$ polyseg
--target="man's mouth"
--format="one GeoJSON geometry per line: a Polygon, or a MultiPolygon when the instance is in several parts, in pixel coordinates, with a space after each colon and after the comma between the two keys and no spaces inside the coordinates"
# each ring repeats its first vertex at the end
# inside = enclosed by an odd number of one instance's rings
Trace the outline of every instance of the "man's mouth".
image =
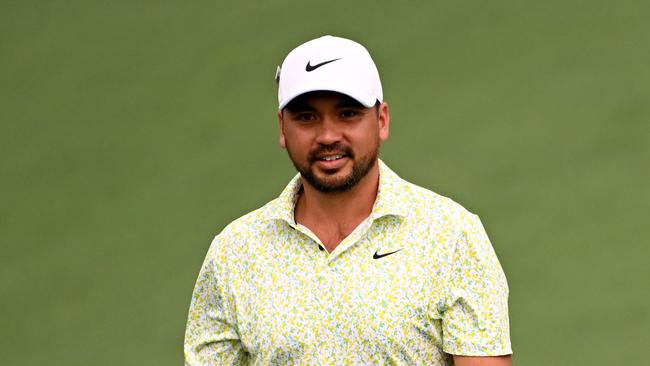
{"type": "Polygon", "coordinates": [[[342,144],[337,144],[332,146],[322,147],[310,153],[309,160],[312,163],[319,163],[318,165],[325,169],[338,169],[345,163],[347,159],[353,159],[353,154],[350,148],[342,144]]]}
{"type": "Polygon", "coordinates": [[[351,155],[346,153],[343,151],[338,151],[336,152],[328,152],[316,154],[312,160],[312,162],[321,169],[328,170],[336,170],[342,167],[347,161],[351,155]]]}
{"type": "Polygon", "coordinates": [[[332,155],[321,157],[319,157],[319,160],[330,161],[332,161],[340,159],[344,157],[344,155],[342,154],[335,154],[337,155],[332,155]]]}

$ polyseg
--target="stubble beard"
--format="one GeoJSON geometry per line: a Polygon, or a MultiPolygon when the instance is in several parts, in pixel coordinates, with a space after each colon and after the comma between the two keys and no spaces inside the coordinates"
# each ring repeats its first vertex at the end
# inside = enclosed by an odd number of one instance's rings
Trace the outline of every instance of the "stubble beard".
{"type": "Polygon", "coordinates": [[[349,190],[361,181],[370,171],[377,161],[379,152],[379,144],[377,144],[374,150],[356,160],[350,148],[337,146],[329,147],[324,147],[309,154],[308,163],[304,165],[299,164],[291,154],[290,150],[287,149],[288,154],[295,168],[308,183],[321,193],[341,193],[349,190]],[[346,156],[353,162],[352,171],[346,176],[341,178],[331,177],[318,177],[314,172],[313,164],[316,160],[315,156],[321,153],[333,150],[344,151],[346,156]]]}

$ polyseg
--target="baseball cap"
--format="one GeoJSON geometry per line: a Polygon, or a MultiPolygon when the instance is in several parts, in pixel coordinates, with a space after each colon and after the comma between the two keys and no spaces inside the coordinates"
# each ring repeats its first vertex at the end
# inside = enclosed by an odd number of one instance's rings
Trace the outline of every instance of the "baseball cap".
{"type": "Polygon", "coordinates": [[[369,53],[363,45],[348,39],[328,35],[314,39],[302,44],[291,51],[277,70],[279,110],[283,109],[291,100],[305,93],[313,91],[334,91],[350,96],[366,107],[370,108],[378,101],[383,102],[383,92],[377,68],[369,53]]]}

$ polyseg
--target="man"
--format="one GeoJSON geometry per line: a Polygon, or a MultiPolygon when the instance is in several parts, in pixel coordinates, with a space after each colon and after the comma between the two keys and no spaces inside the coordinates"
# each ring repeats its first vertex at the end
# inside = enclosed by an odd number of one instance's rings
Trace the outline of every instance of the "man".
{"type": "Polygon", "coordinates": [[[299,172],[277,199],[231,223],[213,241],[198,278],[191,303],[185,341],[186,365],[511,365],[507,305],[508,288],[505,277],[479,219],[449,199],[402,180],[377,158],[380,143],[388,138],[390,118],[376,67],[365,47],[346,39],[327,36],[307,42],[290,52],[278,70],[280,143],[299,172]]]}

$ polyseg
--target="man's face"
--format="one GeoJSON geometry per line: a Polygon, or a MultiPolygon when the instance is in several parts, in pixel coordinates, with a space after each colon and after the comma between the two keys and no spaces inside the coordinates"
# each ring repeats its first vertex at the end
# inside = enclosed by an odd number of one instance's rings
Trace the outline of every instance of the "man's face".
{"type": "Polygon", "coordinates": [[[366,108],[355,100],[345,95],[333,92],[321,91],[305,94],[295,99],[284,109],[278,113],[280,128],[280,145],[287,150],[291,160],[304,179],[317,190],[326,193],[346,191],[358,183],[376,164],[380,142],[388,138],[389,117],[388,106],[384,103],[372,108],[366,108]]]}

